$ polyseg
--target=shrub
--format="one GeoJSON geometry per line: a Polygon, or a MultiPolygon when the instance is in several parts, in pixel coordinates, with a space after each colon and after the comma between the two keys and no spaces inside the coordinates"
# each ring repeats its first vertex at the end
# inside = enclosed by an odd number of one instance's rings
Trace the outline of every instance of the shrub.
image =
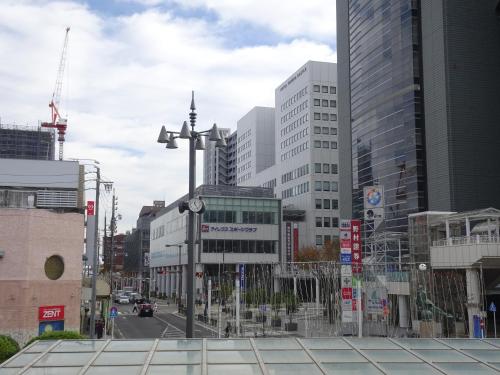
{"type": "Polygon", "coordinates": [[[4,362],[6,360],[15,354],[20,350],[18,343],[13,339],[10,336],[0,335],[0,363],[4,362]]]}
{"type": "Polygon", "coordinates": [[[86,337],[81,335],[77,332],[71,331],[52,331],[50,332],[46,332],[39,336],[33,338],[25,345],[27,346],[33,342],[37,340],[61,340],[59,339],[68,340],[74,340],[85,339],[86,337]]]}

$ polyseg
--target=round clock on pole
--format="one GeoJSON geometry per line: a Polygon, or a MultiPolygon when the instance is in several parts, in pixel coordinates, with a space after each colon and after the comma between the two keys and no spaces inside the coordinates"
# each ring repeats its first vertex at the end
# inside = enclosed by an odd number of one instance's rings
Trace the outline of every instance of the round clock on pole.
{"type": "Polygon", "coordinates": [[[205,204],[204,203],[201,199],[197,198],[194,198],[190,200],[189,199],[188,204],[189,210],[195,213],[196,213],[200,214],[204,212],[205,208],[205,204]]]}

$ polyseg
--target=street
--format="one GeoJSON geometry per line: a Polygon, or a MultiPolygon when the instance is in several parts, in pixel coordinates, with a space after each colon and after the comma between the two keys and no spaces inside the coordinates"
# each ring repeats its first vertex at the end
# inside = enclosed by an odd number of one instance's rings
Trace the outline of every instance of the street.
{"type": "MultiPolygon", "coordinates": [[[[175,314],[177,310],[176,306],[158,305],[158,312],[154,313],[153,317],[138,317],[136,313],[132,313],[133,305],[128,304],[126,305],[118,305],[118,318],[115,319],[115,326],[114,337],[120,339],[158,338],[185,338],[185,329],[186,319],[175,314]]],[[[195,323],[195,337],[216,337],[217,333],[215,330],[207,328],[200,324],[195,323]]]]}

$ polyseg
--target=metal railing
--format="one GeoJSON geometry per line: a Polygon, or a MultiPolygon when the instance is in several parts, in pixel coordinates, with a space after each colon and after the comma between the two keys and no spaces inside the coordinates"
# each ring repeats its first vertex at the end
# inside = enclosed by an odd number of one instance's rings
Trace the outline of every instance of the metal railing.
{"type": "Polygon", "coordinates": [[[447,239],[437,240],[439,241],[433,241],[433,246],[437,247],[442,246],[451,246],[462,245],[475,244],[496,243],[500,243],[500,236],[496,235],[479,235],[456,237],[451,237],[447,239]]]}

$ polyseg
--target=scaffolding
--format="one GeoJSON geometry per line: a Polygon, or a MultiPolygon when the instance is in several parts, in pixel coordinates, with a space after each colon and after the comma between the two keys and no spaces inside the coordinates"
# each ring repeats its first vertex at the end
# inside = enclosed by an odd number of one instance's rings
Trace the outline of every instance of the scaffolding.
{"type": "Polygon", "coordinates": [[[46,129],[39,126],[23,126],[4,124],[0,124],[0,158],[9,159],[23,159],[46,160],[54,160],[55,152],[55,133],[53,129],[46,129]]]}

